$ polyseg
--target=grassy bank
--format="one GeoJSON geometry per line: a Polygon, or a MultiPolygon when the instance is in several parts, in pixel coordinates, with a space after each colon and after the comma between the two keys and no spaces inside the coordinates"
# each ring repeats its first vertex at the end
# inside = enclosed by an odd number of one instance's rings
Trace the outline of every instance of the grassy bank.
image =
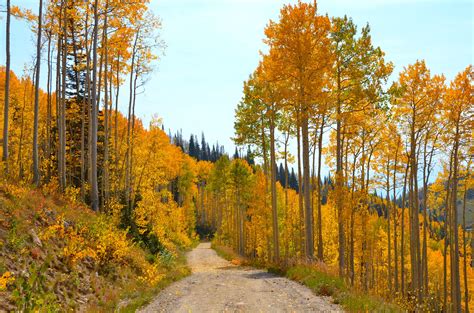
{"type": "Polygon", "coordinates": [[[388,303],[384,300],[371,295],[364,294],[355,290],[349,286],[340,278],[317,265],[297,265],[288,267],[280,266],[265,266],[262,264],[256,263],[239,255],[229,247],[219,245],[215,242],[212,242],[212,247],[219,256],[235,264],[253,266],[266,269],[270,272],[283,276],[300,283],[308,287],[317,295],[331,297],[334,303],[340,305],[345,311],[352,312],[401,312],[402,310],[394,304],[388,303]]]}
{"type": "Polygon", "coordinates": [[[316,266],[306,265],[297,265],[288,268],[285,272],[285,276],[291,279],[299,282],[311,289],[315,294],[323,296],[328,296],[332,297],[334,303],[341,305],[346,311],[353,312],[401,312],[402,310],[395,305],[386,302],[382,299],[356,291],[349,287],[341,278],[323,271],[316,266]]]}

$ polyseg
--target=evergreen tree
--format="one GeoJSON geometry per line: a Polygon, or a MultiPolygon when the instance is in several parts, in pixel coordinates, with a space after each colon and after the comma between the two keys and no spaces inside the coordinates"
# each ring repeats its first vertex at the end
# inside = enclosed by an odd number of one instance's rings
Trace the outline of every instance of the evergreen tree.
{"type": "Polygon", "coordinates": [[[214,159],[215,159],[214,163],[215,162],[220,159],[221,155],[222,157],[221,148],[218,142],[216,142],[216,146],[215,147],[216,149],[214,159]]]}
{"type": "MultiPolygon", "coordinates": [[[[181,148],[183,152],[187,153],[190,156],[198,160],[209,161],[214,163],[221,157],[226,154],[224,147],[217,142],[213,146],[212,144],[212,150],[207,142],[206,142],[204,133],[202,133],[201,144],[200,144],[197,136],[193,134],[190,135],[189,141],[182,139],[182,130],[177,131],[174,136],[171,135],[171,131],[169,129],[168,135],[171,143],[181,148]]],[[[249,164],[254,164],[253,158],[246,157],[249,164]]],[[[240,158],[244,155],[237,150],[236,148],[236,152],[238,156],[237,158],[240,158]]],[[[250,153],[250,148],[247,153],[250,153]]]]}
{"type": "Polygon", "coordinates": [[[290,176],[289,183],[290,187],[295,190],[298,190],[298,180],[295,173],[293,168],[292,168],[290,176]]]}
{"type": "Polygon", "coordinates": [[[204,133],[202,131],[201,146],[201,155],[200,159],[203,160],[208,161],[208,160],[207,145],[205,139],[204,133]]]}
{"type": "Polygon", "coordinates": [[[201,150],[200,148],[198,139],[196,135],[194,137],[195,149],[195,153],[194,157],[198,160],[201,160],[201,150]]]}
{"type": "Polygon", "coordinates": [[[239,159],[240,158],[238,149],[239,148],[235,147],[235,151],[233,157],[233,159],[239,159]]]}
{"type": "Polygon", "coordinates": [[[278,173],[277,178],[281,185],[281,186],[285,186],[285,178],[286,174],[283,166],[281,162],[278,169],[278,173]]]}
{"type": "Polygon", "coordinates": [[[188,154],[192,157],[196,157],[196,148],[194,140],[194,136],[192,134],[190,137],[189,143],[188,154]]]}
{"type": "Polygon", "coordinates": [[[253,158],[253,154],[250,148],[250,146],[248,146],[247,148],[247,152],[246,159],[247,161],[250,165],[254,165],[255,163],[254,159],[253,158]]]}
{"type": "Polygon", "coordinates": [[[216,149],[214,144],[212,147],[211,155],[210,156],[210,160],[211,162],[215,162],[216,160],[216,149]]]}
{"type": "Polygon", "coordinates": [[[333,187],[333,184],[332,179],[330,173],[326,180],[326,185],[327,183],[328,187],[333,187]]]}
{"type": "Polygon", "coordinates": [[[206,161],[210,161],[211,155],[211,151],[208,143],[206,143],[206,154],[207,156],[206,161]]]}

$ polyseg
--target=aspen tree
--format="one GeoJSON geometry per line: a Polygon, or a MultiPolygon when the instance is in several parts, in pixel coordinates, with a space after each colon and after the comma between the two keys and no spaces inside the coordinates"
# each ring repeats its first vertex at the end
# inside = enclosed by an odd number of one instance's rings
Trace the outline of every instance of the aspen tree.
{"type": "Polygon", "coordinates": [[[473,86],[472,82],[474,76],[472,66],[468,66],[463,72],[459,73],[451,83],[446,95],[445,102],[445,106],[443,114],[446,122],[446,139],[450,142],[450,146],[452,161],[450,168],[450,174],[451,178],[449,186],[451,207],[449,211],[450,228],[451,264],[451,299],[454,311],[460,312],[462,307],[461,298],[460,278],[459,267],[459,258],[458,211],[458,196],[459,174],[460,154],[461,148],[467,138],[471,137],[470,120],[472,121],[473,86]]]}
{"type": "Polygon", "coordinates": [[[41,57],[41,42],[42,34],[43,0],[40,0],[39,3],[38,26],[37,40],[36,55],[37,53],[36,60],[35,94],[34,107],[34,122],[32,156],[33,154],[33,181],[36,186],[39,186],[40,182],[39,158],[38,153],[38,130],[39,108],[39,83],[40,79],[41,57]]]}
{"type": "Polygon", "coordinates": [[[280,13],[280,20],[276,22],[271,21],[265,30],[266,37],[265,41],[270,48],[270,55],[274,56],[274,68],[285,68],[284,72],[280,72],[281,78],[295,87],[288,96],[288,102],[297,107],[299,119],[298,125],[301,129],[302,152],[303,165],[302,180],[304,198],[305,236],[305,254],[307,258],[312,259],[314,254],[313,233],[313,209],[311,205],[310,192],[311,192],[309,150],[309,118],[313,111],[313,106],[316,100],[321,93],[323,84],[323,78],[328,69],[330,62],[329,39],[329,31],[330,23],[328,18],[317,14],[316,4],[309,4],[298,2],[298,4],[284,6],[280,13]]]}
{"type": "Polygon", "coordinates": [[[8,148],[8,141],[9,111],[10,89],[10,62],[11,57],[10,52],[10,41],[11,7],[10,0],[6,0],[6,12],[7,10],[6,19],[6,40],[5,49],[6,53],[5,84],[4,107],[4,116],[3,139],[2,146],[3,144],[2,160],[4,164],[5,173],[8,174],[8,159],[9,155],[8,148]]]}

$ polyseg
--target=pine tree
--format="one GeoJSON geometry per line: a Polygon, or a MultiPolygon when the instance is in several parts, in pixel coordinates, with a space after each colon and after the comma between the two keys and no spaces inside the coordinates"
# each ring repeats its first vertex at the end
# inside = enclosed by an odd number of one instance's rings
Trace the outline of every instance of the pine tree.
{"type": "Polygon", "coordinates": [[[210,161],[212,162],[216,162],[216,150],[215,145],[212,145],[212,148],[210,157],[210,161]]]}
{"type": "Polygon", "coordinates": [[[194,140],[194,135],[191,135],[190,137],[188,149],[188,154],[192,157],[196,157],[196,148],[194,140]]]}
{"type": "Polygon", "coordinates": [[[292,168],[290,177],[289,182],[290,187],[296,191],[300,190],[299,189],[297,176],[296,175],[293,168],[292,168]]]}
{"type": "Polygon", "coordinates": [[[278,181],[280,182],[281,186],[285,186],[285,180],[286,174],[282,163],[280,163],[278,169],[278,181]]]}
{"type": "Polygon", "coordinates": [[[240,159],[239,152],[237,147],[235,147],[235,151],[233,155],[233,159],[240,159]]]}
{"type": "Polygon", "coordinates": [[[211,152],[208,142],[206,145],[206,151],[207,157],[206,161],[211,161],[211,152]]]}
{"type": "Polygon", "coordinates": [[[253,158],[253,154],[251,150],[250,146],[247,146],[247,150],[246,157],[247,162],[251,165],[254,165],[255,163],[254,159],[253,158]]]}
{"type": "Polygon", "coordinates": [[[207,152],[208,145],[206,143],[204,134],[202,131],[201,146],[201,153],[200,160],[208,161],[208,150],[207,152]]]}
{"type": "Polygon", "coordinates": [[[198,160],[201,160],[201,147],[200,149],[199,142],[197,136],[194,136],[195,153],[194,157],[198,160]]]}

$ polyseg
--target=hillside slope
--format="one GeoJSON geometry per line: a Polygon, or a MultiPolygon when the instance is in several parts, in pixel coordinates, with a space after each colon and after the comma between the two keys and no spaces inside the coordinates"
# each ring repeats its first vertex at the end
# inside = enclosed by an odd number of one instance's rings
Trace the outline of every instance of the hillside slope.
{"type": "Polygon", "coordinates": [[[188,274],[189,270],[176,255],[151,255],[130,239],[126,231],[118,228],[112,216],[94,212],[74,200],[53,195],[49,195],[47,191],[34,190],[16,185],[0,183],[0,311],[26,310],[57,311],[73,310],[78,311],[113,311],[120,307],[134,306],[136,302],[144,302],[166,284],[188,274]]]}

